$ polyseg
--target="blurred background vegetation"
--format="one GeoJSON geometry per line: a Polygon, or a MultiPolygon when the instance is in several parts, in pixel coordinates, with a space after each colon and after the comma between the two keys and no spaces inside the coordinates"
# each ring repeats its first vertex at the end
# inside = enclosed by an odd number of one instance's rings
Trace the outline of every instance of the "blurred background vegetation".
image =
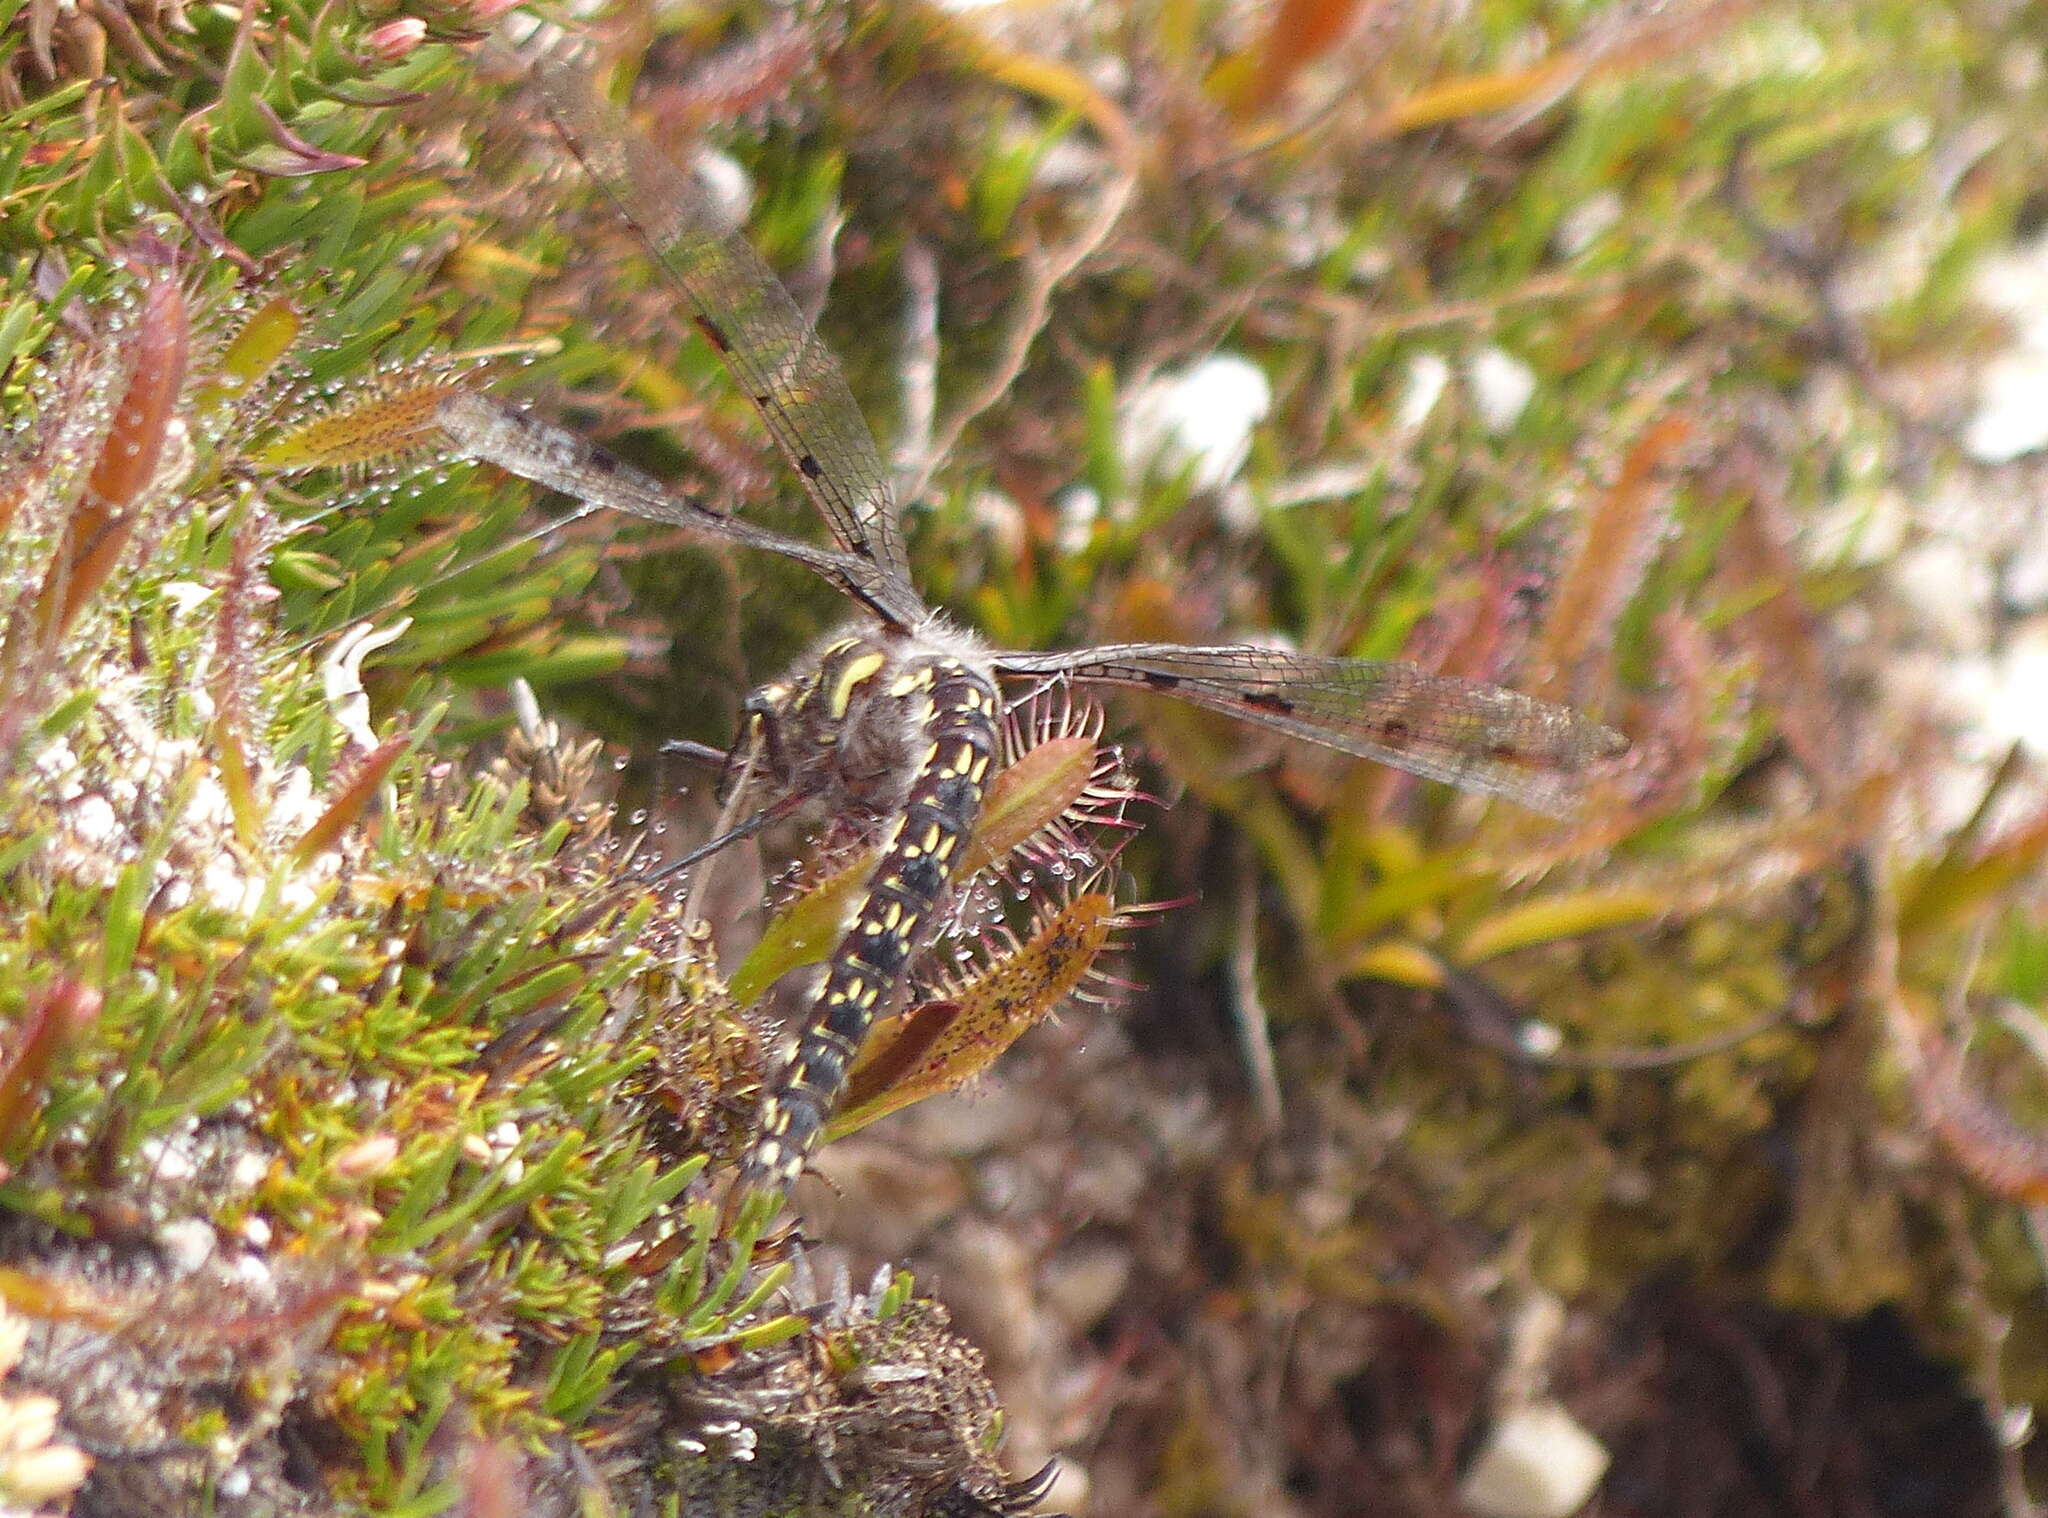
{"type": "Polygon", "coordinates": [[[2031,1408],[2048,1390],[2042,771],[2047,569],[2036,530],[2048,429],[2048,8],[2018,3],[1325,4],[622,6],[580,19],[497,3],[246,7],[0,0],[0,396],[6,411],[0,736],[0,1330],[13,1444],[0,1492],[24,1512],[1018,1511],[1056,1453],[1051,1506],[1098,1514],[2021,1514],[2042,1485],[2031,1408]],[[1029,1034],[972,1093],[931,1099],[827,1149],[797,1199],[810,1251],[733,1237],[714,1201],[759,1075],[759,1029],[689,946],[743,953],[801,837],[720,870],[701,931],[629,877],[635,839],[694,841],[711,810],[662,740],[729,741],[739,700],[846,612],[795,567],[593,517],[547,532],[533,491],[439,457],[407,406],[461,384],[528,399],[651,468],[798,531],[805,511],[678,305],[481,39],[540,17],[588,32],[644,127],[674,153],[702,139],[750,234],[836,348],[905,486],[913,560],[927,597],[1006,646],[1263,637],[1498,681],[1574,704],[1629,733],[1634,750],[1558,822],[1132,700],[1109,715],[1152,805],[1125,854],[1124,903],[1164,902],[1098,968],[1129,984],[1029,1034]],[[513,677],[600,748],[515,716],[513,677]]]}

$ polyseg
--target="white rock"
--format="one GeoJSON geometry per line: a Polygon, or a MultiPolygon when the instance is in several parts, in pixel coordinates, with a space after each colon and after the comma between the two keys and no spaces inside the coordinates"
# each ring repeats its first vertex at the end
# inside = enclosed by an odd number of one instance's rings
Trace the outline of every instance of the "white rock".
{"type": "Polygon", "coordinates": [[[1585,1504],[1603,1477],[1610,1458],[1606,1448],[1556,1402],[1542,1402],[1506,1411],[1496,1422],[1460,1486],[1460,1500],[1479,1518],[1568,1518],[1585,1504]]]}
{"type": "Polygon", "coordinates": [[[715,149],[700,148],[691,160],[692,175],[711,201],[723,230],[734,230],[744,225],[751,213],[754,196],[754,187],[751,175],[735,158],[715,149]]]}
{"type": "Polygon", "coordinates": [[[1992,359],[1982,370],[1977,407],[1965,427],[1963,443],[1966,452],[1981,463],[2007,462],[2048,445],[2048,347],[2022,343],[1992,359]]]}
{"type": "Polygon", "coordinates": [[[1132,393],[1126,401],[1123,433],[1126,462],[1136,469],[1160,458],[1170,469],[1193,465],[1192,483],[1197,490],[1214,491],[1234,480],[1248,456],[1252,432],[1272,408],[1272,388],[1263,370],[1244,357],[1225,353],[1209,356],[1182,370],[1164,372],[1132,393]]]}
{"type": "Polygon", "coordinates": [[[1910,114],[1897,119],[1885,135],[1887,144],[1893,152],[1903,157],[1911,156],[1926,150],[1933,138],[1934,130],[1931,121],[1924,115],[1910,114]]]}
{"type": "Polygon", "coordinates": [[[1922,632],[1937,634],[1953,649],[1973,649],[1988,640],[1996,586],[1982,553],[1965,540],[1954,536],[1931,537],[1900,552],[1893,560],[1891,582],[1902,599],[1916,611],[1922,632]]]}
{"type": "Polygon", "coordinates": [[[1058,515],[1057,546],[1062,554],[1077,555],[1089,545],[1103,512],[1103,501],[1100,493],[1089,485],[1076,483],[1058,491],[1054,497],[1054,505],[1058,515]]]}
{"type": "Polygon", "coordinates": [[[2004,462],[2048,445],[2048,234],[1984,262],[1974,280],[1975,292],[1986,304],[2006,315],[2013,327],[2013,344],[1982,367],[1976,409],[1965,427],[1964,448],[1975,460],[1992,463],[2004,462]]]}
{"type": "Polygon", "coordinates": [[[2014,741],[2024,743],[2036,756],[2048,756],[2048,630],[2038,619],[2017,629],[1996,652],[1958,658],[1950,662],[1952,678],[1945,693],[1950,709],[1967,718],[1980,751],[1975,757],[1994,759],[2014,741]]]}
{"type": "MultiPolygon", "coordinates": [[[[986,531],[999,551],[1007,555],[1014,555],[1024,547],[1026,525],[1023,512],[1013,498],[1002,491],[991,489],[979,489],[973,495],[969,504],[970,518],[986,531]]],[[[1065,525],[1063,501],[1056,495],[1055,504],[1062,512],[1062,529],[1065,525]]],[[[1069,488],[1087,490],[1084,485],[1069,488]]]]}
{"type": "Polygon", "coordinates": [[[1566,258],[1574,257],[1586,250],[1621,219],[1625,209],[1621,196],[1611,188],[1598,190],[1562,216],[1553,235],[1553,243],[1558,252],[1566,258]]]}
{"type": "Polygon", "coordinates": [[[1396,426],[1404,431],[1412,431],[1422,425],[1434,410],[1448,384],[1451,373],[1449,362],[1440,354],[1424,351],[1410,359],[1405,387],[1396,411],[1396,426]]]}
{"type": "Polygon", "coordinates": [[[205,1265],[216,1249],[216,1236],[211,1226],[196,1218],[183,1218],[164,1223],[155,1232],[155,1243],[173,1269],[184,1274],[195,1272],[205,1265]]]}
{"type": "Polygon", "coordinates": [[[1467,378],[1479,416],[1489,432],[1501,433],[1513,426],[1526,408],[1536,389],[1536,376],[1526,363],[1498,347],[1488,347],[1472,359],[1467,368],[1467,378]]]}
{"type": "Polygon", "coordinates": [[[189,612],[202,605],[214,595],[213,588],[196,582],[172,580],[164,582],[159,588],[158,594],[181,612],[189,612]]]}

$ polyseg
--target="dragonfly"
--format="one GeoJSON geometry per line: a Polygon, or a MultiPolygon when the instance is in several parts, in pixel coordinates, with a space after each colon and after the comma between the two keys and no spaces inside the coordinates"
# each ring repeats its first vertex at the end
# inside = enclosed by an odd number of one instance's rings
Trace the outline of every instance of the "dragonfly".
{"type": "Polygon", "coordinates": [[[692,177],[599,100],[580,64],[544,58],[530,72],[542,104],[572,155],[615,205],[743,393],[829,530],[832,547],[787,537],[668,485],[572,431],[483,392],[463,391],[442,402],[436,421],[455,451],[584,501],[787,557],[817,572],[860,608],[860,617],[744,702],[739,739],[728,755],[727,791],[765,784],[778,795],[881,819],[878,857],[803,1015],[782,1038],[736,1192],[787,1197],[821,1137],[865,1035],[908,996],[911,969],[939,933],[999,755],[1005,680],[1135,689],[1165,695],[1280,734],[1550,814],[1569,816],[1590,773],[1628,748],[1621,734],[1555,702],[1398,663],[1310,655],[1254,644],[1117,643],[1055,652],[993,649],[928,606],[914,585],[890,475],[836,358],[755,248],[724,221],[692,177]]]}

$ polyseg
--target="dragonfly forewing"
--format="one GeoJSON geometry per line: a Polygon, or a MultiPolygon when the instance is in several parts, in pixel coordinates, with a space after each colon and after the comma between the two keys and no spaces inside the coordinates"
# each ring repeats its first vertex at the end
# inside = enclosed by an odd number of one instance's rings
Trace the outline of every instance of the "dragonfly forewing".
{"type": "Polygon", "coordinates": [[[874,438],[835,358],[766,263],[740,233],[725,226],[699,186],[667,156],[651,148],[595,99],[590,80],[569,64],[543,61],[533,75],[549,115],[572,151],[689,301],[695,324],[725,362],[846,553],[872,565],[876,578],[889,582],[881,600],[916,604],[891,485],[874,438]]]}

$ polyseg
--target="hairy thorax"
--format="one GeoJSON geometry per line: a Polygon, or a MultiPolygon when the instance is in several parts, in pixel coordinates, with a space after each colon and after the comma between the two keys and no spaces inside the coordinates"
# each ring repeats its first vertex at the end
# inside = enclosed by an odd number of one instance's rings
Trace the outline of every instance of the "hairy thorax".
{"type": "Polygon", "coordinates": [[[750,734],[761,746],[758,762],[786,794],[809,796],[831,814],[871,820],[900,811],[925,746],[924,728],[931,711],[927,684],[917,677],[933,665],[956,659],[979,668],[986,657],[974,641],[934,619],[907,634],[867,624],[833,634],[799,661],[784,678],[752,693],[745,709],[750,734]]]}

